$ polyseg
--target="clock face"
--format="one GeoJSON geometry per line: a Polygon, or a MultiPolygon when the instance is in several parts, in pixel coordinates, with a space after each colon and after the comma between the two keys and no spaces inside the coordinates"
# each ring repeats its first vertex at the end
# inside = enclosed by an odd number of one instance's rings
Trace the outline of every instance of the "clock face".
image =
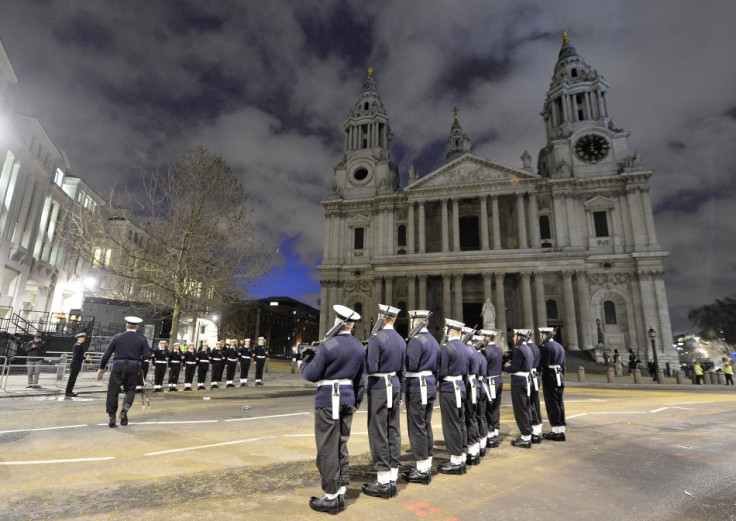
{"type": "Polygon", "coordinates": [[[584,161],[591,162],[597,162],[607,156],[610,146],[607,140],[602,136],[594,134],[591,134],[580,137],[575,144],[575,152],[578,158],[584,161]]]}

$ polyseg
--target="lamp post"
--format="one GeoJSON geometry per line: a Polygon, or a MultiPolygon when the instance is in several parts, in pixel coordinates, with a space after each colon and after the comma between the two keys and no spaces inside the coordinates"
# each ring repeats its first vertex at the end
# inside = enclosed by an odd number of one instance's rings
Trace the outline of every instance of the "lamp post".
{"type": "Polygon", "coordinates": [[[658,360],[657,356],[655,343],[655,339],[657,335],[655,330],[651,326],[648,332],[651,342],[652,349],[653,355],[653,365],[654,379],[659,383],[663,383],[659,380],[658,369],[658,360]]]}

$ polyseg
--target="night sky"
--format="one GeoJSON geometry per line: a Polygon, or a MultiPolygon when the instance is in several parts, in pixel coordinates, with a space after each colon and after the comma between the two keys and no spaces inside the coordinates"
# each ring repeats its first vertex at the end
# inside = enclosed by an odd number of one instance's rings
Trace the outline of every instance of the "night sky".
{"type": "Polygon", "coordinates": [[[688,329],[687,309],[736,293],[736,212],[732,208],[736,191],[736,30],[736,1],[508,1],[468,0],[367,1],[321,0],[278,1],[130,0],[124,2],[3,0],[0,6],[0,37],[21,84],[20,110],[38,117],[53,140],[68,156],[73,172],[104,196],[112,185],[135,187],[141,172],[167,166],[192,146],[203,145],[225,158],[248,190],[260,239],[276,252],[277,267],[258,287],[254,296],[288,296],[315,305],[319,295],[318,270],[323,244],[323,200],[343,151],[342,124],[361,90],[367,67],[373,66],[377,88],[392,121],[394,158],[405,181],[411,163],[424,176],[444,158],[454,106],[477,155],[518,167],[525,149],[535,158],[546,142],[541,112],[565,28],[579,54],[612,85],[608,95],[609,111],[617,126],[631,132],[630,147],[639,153],[643,166],[654,170],[651,192],[660,245],[669,252],[666,281],[674,331],[688,329]]]}

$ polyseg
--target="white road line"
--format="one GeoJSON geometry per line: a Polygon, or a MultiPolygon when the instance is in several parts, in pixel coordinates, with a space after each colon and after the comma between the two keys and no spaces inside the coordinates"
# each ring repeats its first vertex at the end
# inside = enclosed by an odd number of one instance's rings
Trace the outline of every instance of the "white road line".
{"type": "Polygon", "coordinates": [[[43,465],[47,464],[64,463],[71,463],[88,462],[103,461],[115,459],[112,455],[111,457],[80,458],[69,459],[53,460],[34,460],[20,461],[0,462],[0,465],[6,466],[15,465],[34,465],[38,464],[43,465]]]}
{"type": "Polygon", "coordinates": [[[143,426],[148,425],[161,425],[184,424],[191,424],[214,423],[218,423],[220,420],[184,420],[180,421],[154,421],[134,422],[130,422],[129,425],[139,425],[143,426]]]}
{"type": "Polygon", "coordinates": [[[85,427],[89,426],[86,424],[80,424],[78,425],[60,426],[52,427],[25,429],[12,430],[0,431],[0,434],[12,433],[23,432],[30,432],[41,431],[54,430],[85,427]]]}
{"type": "Polygon", "coordinates": [[[651,412],[649,411],[594,411],[596,412],[591,412],[588,414],[595,415],[605,415],[626,414],[647,414],[651,412]]]}
{"type": "Polygon", "coordinates": [[[662,408],[655,409],[648,411],[651,413],[657,413],[667,409],[669,409],[669,407],[660,407],[662,408]]]}
{"type": "Polygon", "coordinates": [[[174,449],[143,454],[145,456],[152,456],[197,450],[216,447],[245,443],[267,439],[271,439],[276,436],[266,436],[264,437],[238,440],[205,445],[188,447],[178,449],[174,449]]]}
{"type": "MultiPolygon", "coordinates": [[[[713,401],[693,401],[691,402],[679,402],[667,404],[671,406],[676,405],[699,404],[697,405],[704,404],[717,403],[713,401]]],[[[722,402],[717,402],[720,403],[722,402]]]]}
{"type": "Polygon", "coordinates": [[[589,413],[578,413],[580,414],[572,415],[566,415],[566,419],[571,419],[579,417],[585,416],[589,413]]]}
{"type": "Polygon", "coordinates": [[[265,419],[286,417],[297,416],[310,415],[313,413],[306,412],[301,413],[295,413],[276,415],[255,417],[245,418],[240,418],[228,419],[224,420],[225,422],[246,421],[256,420],[261,419],[265,419]]]}
{"type": "Polygon", "coordinates": [[[314,437],[314,434],[285,434],[284,437],[314,437]]]}

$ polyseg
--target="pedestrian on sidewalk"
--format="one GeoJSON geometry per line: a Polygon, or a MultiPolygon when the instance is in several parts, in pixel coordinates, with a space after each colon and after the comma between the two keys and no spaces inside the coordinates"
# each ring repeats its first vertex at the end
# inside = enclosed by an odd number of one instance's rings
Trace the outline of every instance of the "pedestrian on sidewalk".
{"type": "Polygon", "coordinates": [[[26,357],[28,376],[28,383],[27,388],[36,388],[40,387],[38,384],[42,362],[46,352],[46,346],[40,333],[36,333],[33,339],[25,345],[24,350],[26,357]]]}

